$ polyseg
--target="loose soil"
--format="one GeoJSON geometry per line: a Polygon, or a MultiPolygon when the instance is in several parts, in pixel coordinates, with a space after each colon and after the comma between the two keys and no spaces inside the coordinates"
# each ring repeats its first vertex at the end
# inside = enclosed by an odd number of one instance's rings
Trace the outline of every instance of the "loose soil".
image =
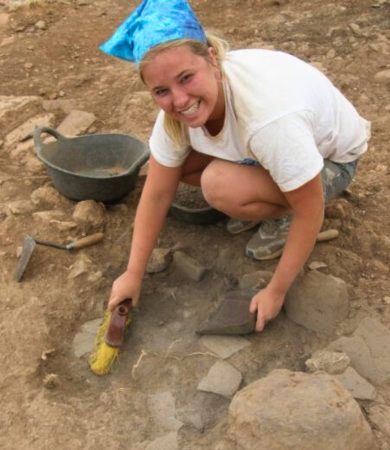
{"type": "MultiPolygon", "coordinates": [[[[120,204],[107,206],[104,242],[74,253],[37,246],[22,284],[13,280],[17,251],[25,234],[59,242],[80,236],[85,229],[59,229],[55,222],[33,220],[30,213],[10,214],[6,206],[12,201],[29,199],[32,191],[51,182],[45,173],[35,174],[3,146],[0,150],[0,216],[1,300],[0,337],[3,349],[0,353],[1,377],[0,447],[8,450],[65,449],[143,449],[141,442],[154,439],[162,434],[147,408],[147,395],[171,390],[176,400],[176,416],[186,424],[179,433],[180,449],[212,449],[225,433],[228,399],[196,391],[197,385],[215,360],[207,353],[193,331],[215,305],[219,295],[236,286],[243,274],[257,270],[273,270],[277,262],[254,262],[245,257],[243,249],[252,232],[229,236],[223,222],[205,226],[184,224],[169,216],[158,245],[167,248],[178,246],[209,269],[201,283],[186,279],[172,265],[166,271],[145,277],[140,306],[116,369],[108,377],[98,378],[89,371],[85,358],[77,359],[72,350],[73,338],[84,322],[101,317],[112,283],[125,267],[131,238],[131,226],[143,181],[141,177],[136,187],[120,204]],[[74,278],[68,277],[76,263],[82,257],[89,270],[74,278]],[[200,414],[202,427],[191,425],[190,415],[200,414]]],[[[376,75],[389,67],[388,0],[198,0],[191,2],[204,25],[223,33],[233,48],[250,47],[276,48],[296,55],[322,69],[374,126],[369,152],[360,160],[357,176],[344,198],[333,202],[327,209],[326,226],[340,230],[339,239],[317,245],[309,261],[325,262],[323,271],[343,279],[349,285],[350,315],[339,327],[338,335],[351,333],[364,316],[376,317],[390,329],[389,232],[389,79],[376,75]]],[[[133,134],[146,142],[157,111],[132,66],[99,53],[98,47],[129,12],[136,2],[99,0],[34,2],[9,10],[7,1],[0,2],[0,65],[1,95],[41,96],[43,100],[67,100],[55,112],[57,125],[66,115],[66,107],[93,112],[98,118],[88,132],[117,132],[133,134]],[[44,20],[44,30],[33,25],[44,20]]],[[[260,334],[249,336],[251,346],[228,360],[243,373],[245,385],[280,367],[301,371],[308,356],[337,337],[317,335],[289,321],[283,313],[260,334]]],[[[71,221],[75,203],[64,198],[58,208],[64,213],[62,221],[71,221]]],[[[376,386],[386,403],[390,405],[390,386],[376,386]]],[[[7,133],[0,129],[0,141],[7,133]]]]}

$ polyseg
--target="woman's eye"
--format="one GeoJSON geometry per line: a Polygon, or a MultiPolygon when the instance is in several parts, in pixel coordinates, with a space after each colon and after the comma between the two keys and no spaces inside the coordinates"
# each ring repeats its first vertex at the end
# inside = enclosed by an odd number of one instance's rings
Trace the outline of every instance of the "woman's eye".
{"type": "Polygon", "coordinates": [[[167,94],[168,90],[166,89],[159,89],[154,91],[154,95],[158,97],[161,97],[167,94]]]}
{"type": "Polygon", "coordinates": [[[193,76],[193,74],[185,74],[187,75],[183,75],[182,79],[181,77],[181,82],[184,83],[188,82],[188,81],[192,80],[193,76]]]}

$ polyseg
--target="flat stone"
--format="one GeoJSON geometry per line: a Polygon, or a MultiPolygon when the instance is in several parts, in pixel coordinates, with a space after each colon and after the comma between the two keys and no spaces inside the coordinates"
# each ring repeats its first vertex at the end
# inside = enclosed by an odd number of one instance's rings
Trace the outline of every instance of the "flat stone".
{"type": "Polygon", "coordinates": [[[158,273],[163,271],[167,269],[172,259],[171,249],[155,248],[153,250],[146,269],[147,273],[158,273]]]}
{"type": "Polygon", "coordinates": [[[82,325],[80,330],[75,336],[73,342],[73,351],[76,357],[80,358],[85,355],[91,352],[94,346],[95,341],[98,330],[102,321],[101,319],[97,319],[87,322],[82,325]]]}
{"type": "Polygon", "coordinates": [[[15,215],[19,215],[28,214],[34,211],[35,207],[30,200],[17,200],[10,202],[6,205],[10,212],[15,215]]]}
{"type": "Polygon", "coordinates": [[[178,431],[182,427],[183,423],[176,419],[175,399],[172,393],[168,391],[150,395],[147,402],[149,410],[153,418],[156,425],[157,425],[166,431],[178,431]]]}
{"type": "Polygon", "coordinates": [[[390,380],[390,330],[377,320],[370,318],[364,318],[361,322],[351,337],[342,337],[333,342],[329,345],[329,349],[344,352],[348,355],[351,361],[351,365],[360,375],[374,383],[380,384],[390,380]]]}
{"type": "Polygon", "coordinates": [[[350,358],[345,353],[341,352],[336,352],[328,350],[320,350],[315,352],[314,352],[310,359],[306,360],[305,363],[306,366],[310,372],[314,372],[319,370],[323,370],[330,374],[336,374],[344,372],[350,364],[350,358]]]}
{"type": "Polygon", "coordinates": [[[40,187],[33,191],[30,197],[33,204],[41,207],[46,206],[57,207],[61,205],[65,202],[65,198],[52,186],[45,185],[40,187]]]}
{"type": "Polygon", "coordinates": [[[331,334],[335,332],[340,321],[344,320],[348,314],[349,304],[346,283],[342,280],[333,276],[324,274],[316,270],[312,270],[299,277],[287,293],[285,304],[286,315],[293,321],[313,331],[326,334],[331,334]]]}
{"type": "Polygon", "coordinates": [[[86,256],[82,254],[78,254],[75,261],[70,268],[70,271],[68,275],[68,279],[73,279],[78,277],[89,272],[92,264],[92,261],[86,256]]]}
{"type": "Polygon", "coordinates": [[[374,400],[376,397],[376,389],[366,380],[357,373],[352,367],[348,367],[343,373],[336,375],[336,377],[343,385],[353,396],[354,398],[362,400],[374,400]]]}
{"type": "Polygon", "coordinates": [[[269,271],[257,271],[243,275],[239,282],[239,287],[242,289],[260,289],[266,287],[273,275],[273,273],[269,271]]]}
{"type": "Polygon", "coordinates": [[[369,419],[375,426],[377,428],[390,440],[390,407],[382,404],[372,406],[369,410],[369,419]]]}
{"type": "Polygon", "coordinates": [[[26,139],[34,130],[37,127],[49,127],[53,126],[55,122],[55,118],[54,114],[49,113],[47,114],[41,114],[29,119],[8,134],[5,138],[5,146],[12,146],[19,142],[26,139]]]}
{"type": "Polygon", "coordinates": [[[32,215],[34,220],[35,219],[43,222],[50,223],[51,220],[61,220],[65,215],[63,211],[59,210],[51,210],[47,211],[42,211],[34,212],[32,215]]]}
{"type": "Polygon", "coordinates": [[[218,356],[223,359],[229,358],[230,356],[251,345],[251,343],[246,339],[242,337],[238,336],[203,336],[201,339],[202,344],[209,350],[218,356]]]}
{"type": "Polygon", "coordinates": [[[85,200],[77,203],[74,209],[72,217],[83,229],[83,230],[88,232],[99,229],[104,226],[106,217],[105,216],[105,209],[104,205],[93,200],[85,200]]]}
{"type": "Polygon", "coordinates": [[[228,398],[232,397],[239,388],[242,381],[242,376],[240,372],[230,364],[224,361],[217,361],[210,369],[206,377],[202,379],[198,385],[198,390],[217,394],[228,398]]]}
{"type": "Polygon", "coordinates": [[[319,269],[328,267],[326,263],[318,261],[313,261],[308,264],[308,268],[311,270],[317,270],[319,269]]]}
{"type": "Polygon", "coordinates": [[[178,450],[178,441],[177,432],[172,432],[167,434],[156,439],[146,446],[145,450],[178,450]]]}
{"type": "Polygon", "coordinates": [[[87,112],[78,110],[72,110],[59,126],[58,125],[57,131],[62,134],[66,136],[76,136],[87,131],[89,127],[93,124],[96,119],[95,114],[87,112]]]}
{"type": "Polygon", "coordinates": [[[202,280],[205,275],[207,270],[200,263],[190,256],[181,251],[176,251],[173,256],[173,258],[175,265],[180,272],[188,278],[194,281],[198,281],[202,280]]]}
{"type": "Polygon", "coordinates": [[[349,392],[332,376],[324,372],[309,374],[279,369],[272,371],[269,375],[250,384],[237,393],[230,404],[228,422],[228,436],[243,450],[265,449],[270,450],[328,450],[332,449],[365,450],[375,449],[373,434],[358,405],[349,392]]]}
{"type": "Polygon", "coordinates": [[[26,120],[37,113],[41,106],[41,98],[37,96],[4,96],[0,95],[0,129],[3,135],[7,134],[26,120]]]}
{"type": "Polygon", "coordinates": [[[231,291],[225,295],[225,297],[221,299],[216,308],[205,321],[201,323],[196,331],[198,334],[223,335],[242,335],[252,333],[255,329],[256,315],[249,312],[249,306],[251,299],[251,295],[238,291],[231,291]]]}
{"type": "Polygon", "coordinates": [[[384,70],[377,72],[374,78],[378,81],[384,83],[390,83],[390,69],[385,69],[387,70],[384,70]]]}

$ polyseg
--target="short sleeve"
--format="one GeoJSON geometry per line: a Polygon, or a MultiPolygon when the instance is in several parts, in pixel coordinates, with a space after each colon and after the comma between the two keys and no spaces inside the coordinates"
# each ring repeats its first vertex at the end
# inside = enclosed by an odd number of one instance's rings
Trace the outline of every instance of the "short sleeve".
{"type": "Polygon", "coordinates": [[[178,148],[167,134],[164,128],[164,112],[160,111],[155,122],[149,142],[150,151],[154,158],[161,164],[168,167],[178,167],[184,162],[190,151],[190,148],[178,148]]]}
{"type": "Polygon", "coordinates": [[[264,126],[253,135],[249,143],[251,152],[264,168],[268,171],[275,182],[283,192],[287,192],[299,188],[319,174],[323,166],[323,158],[320,154],[314,139],[311,122],[311,112],[302,111],[288,114],[264,126]]]}

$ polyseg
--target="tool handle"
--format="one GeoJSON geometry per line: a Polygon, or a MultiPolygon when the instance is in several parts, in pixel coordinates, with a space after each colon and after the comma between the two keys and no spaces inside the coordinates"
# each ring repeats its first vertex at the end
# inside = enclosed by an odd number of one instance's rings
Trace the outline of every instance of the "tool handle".
{"type": "Polygon", "coordinates": [[[132,304],[132,299],[125,299],[124,301],[117,305],[111,315],[110,323],[109,323],[105,338],[106,343],[112,347],[116,348],[121,346],[123,342],[124,338],[129,315],[132,304]]]}
{"type": "Polygon", "coordinates": [[[319,233],[317,236],[317,241],[319,242],[328,241],[336,238],[340,235],[339,234],[338,230],[334,229],[329,229],[319,233]]]}
{"type": "Polygon", "coordinates": [[[75,249],[80,249],[94,244],[99,242],[103,239],[104,235],[104,234],[100,232],[89,236],[87,236],[78,240],[74,241],[66,246],[68,250],[75,249]]]}

